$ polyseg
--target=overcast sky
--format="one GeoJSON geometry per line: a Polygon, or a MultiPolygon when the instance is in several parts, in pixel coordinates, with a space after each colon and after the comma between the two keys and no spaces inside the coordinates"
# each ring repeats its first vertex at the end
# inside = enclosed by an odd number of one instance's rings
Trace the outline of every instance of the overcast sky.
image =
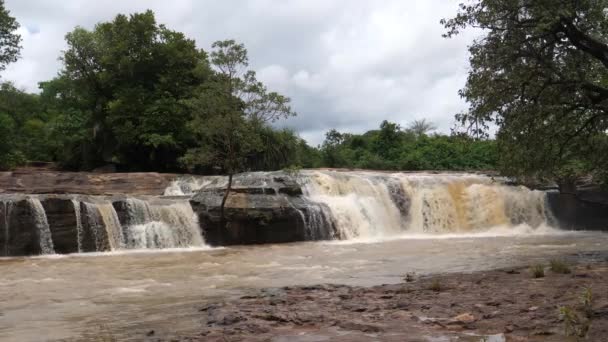
{"type": "Polygon", "coordinates": [[[291,97],[298,116],[280,124],[293,128],[313,145],[322,142],[325,132],[333,127],[344,132],[360,133],[376,127],[385,119],[405,125],[416,119],[426,118],[436,124],[440,131],[447,133],[454,122],[453,115],[467,107],[456,93],[464,84],[468,67],[467,46],[472,38],[472,32],[449,40],[442,38],[443,27],[439,23],[440,18],[454,16],[459,1],[445,0],[265,0],[231,1],[167,0],[92,1],[84,0],[6,0],[5,5],[21,24],[20,34],[23,38],[22,59],[7,68],[2,77],[29,91],[38,91],[36,83],[54,77],[61,66],[58,57],[65,46],[64,35],[78,25],[91,29],[97,22],[111,20],[116,14],[140,12],[150,8],[154,11],[159,22],[196,40],[200,48],[208,49],[213,41],[231,38],[244,43],[248,49],[251,65],[268,87],[291,97]]]}

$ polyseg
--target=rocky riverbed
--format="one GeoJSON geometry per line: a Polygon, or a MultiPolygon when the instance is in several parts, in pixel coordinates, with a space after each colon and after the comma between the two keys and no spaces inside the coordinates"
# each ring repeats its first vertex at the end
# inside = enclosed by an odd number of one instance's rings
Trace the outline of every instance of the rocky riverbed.
{"type": "Polygon", "coordinates": [[[576,337],[565,335],[577,333],[589,323],[585,341],[605,341],[608,334],[608,262],[576,265],[566,274],[555,272],[546,267],[544,277],[534,278],[529,268],[506,269],[468,274],[450,274],[419,278],[412,274],[406,275],[402,284],[367,287],[327,285],[276,288],[257,291],[237,299],[207,303],[198,307],[201,323],[200,333],[193,335],[167,338],[156,336],[157,332],[150,330],[145,338],[150,341],[172,340],[182,341],[576,341],[576,337]],[[573,316],[566,320],[559,314],[562,307],[569,307],[573,316]],[[586,294],[591,296],[591,303],[585,306],[583,302],[586,294]]]}

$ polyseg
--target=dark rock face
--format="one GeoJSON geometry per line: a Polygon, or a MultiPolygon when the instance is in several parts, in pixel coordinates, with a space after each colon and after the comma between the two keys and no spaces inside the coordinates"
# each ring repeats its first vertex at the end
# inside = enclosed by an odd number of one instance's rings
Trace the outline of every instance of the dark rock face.
{"type": "Polygon", "coordinates": [[[84,202],[80,202],[80,209],[82,229],[82,238],[81,252],[107,251],[111,250],[109,238],[105,229],[104,223],[101,219],[101,215],[96,207],[83,201],[84,202]]]}
{"type": "Polygon", "coordinates": [[[572,192],[548,192],[548,201],[553,214],[558,222],[559,226],[564,229],[577,230],[608,230],[608,192],[603,192],[595,188],[596,189],[578,189],[572,192]]]}
{"type": "Polygon", "coordinates": [[[40,247],[38,233],[35,227],[36,225],[33,211],[31,206],[25,198],[17,201],[4,201],[0,210],[0,232],[2,233],[0,239],[0,256],[15,256],[38,255],[42,252],[40,247]]]}
{"type": "Polygon", "coordinates": [[[206,242],[213,246],[224,245],[274,243],[300,241],[305,240],[305,222],[301,214],[286,195],[274,195],[231,193],[227,201],[225,210],[226,228],[222,229],[220,225],[220,209],[222,194],[216,191],[200,192],[191,202],[194,211],[199,214],[199,220],[206,242]]]}
{"type": "Polygon", "coordinates": [[[54,246],[55,252],[61,254],[74,253],[78,252],[78,237],[76,211],[72,200],[65,198],[45,198],[41,202],[45,210],[51,233],[54,246]]]}
{"type": "Polygon", "coordinates": [[[198,215],[206,243],[214,246],[244,244],[280,243],[310,240],[329,239],[334,235],[334,230],[330,220],[326,216],[318,204],[310,203],[301,197],[302,191],[299,185],[290,177],[283,175],[278,176],[272,174],[263,179],[247,176],[235,179],[235,186],[228,197],[225,208],[226,228],[220,228],[220,208],[225,184],[221,183],[213,184],[203,189],[189,201],[198,215]]]}

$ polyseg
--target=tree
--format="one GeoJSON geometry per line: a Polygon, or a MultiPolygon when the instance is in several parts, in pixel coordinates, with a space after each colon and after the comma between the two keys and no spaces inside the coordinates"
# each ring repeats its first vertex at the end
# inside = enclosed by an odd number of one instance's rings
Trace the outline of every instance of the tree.
{"type": "Polygon", "coordinates": [[[243,102],[243,110],[246,116],[251,120],[263,123],[274,122],[281,119],[296,115],[289,104],[291,99],[275,92],[269,92],[264,84],[256,79],[256,75],[254,71],[250,70],[246,70],[249,62],[246,49],[243,44],[238,44],[233,40],[225,40],[212,43],[211,62],[217,69],[217,70],[228,78],[233,95],[238,98],[243,102]]]}
{"type": "Polygon", "coordinates": [[[431,122],[426,120],[427,119],[423,119],[419,120],[415,120],[408,125],[407,130],[407,131],[412,133],[418,137],[425,135],[433,131],[437,128],[436,125],[431,122]]]}
{"type": "Polygon", "coordinates": [[[490,122],[499,127],[497,137],[500,159],[500,167],[507,175],[538,178],[562,178],[572,170],[576,173],[600,172],[608,168],[607,158],[597,158],[607,154],[606,144],[608,124],[608,5],[607,0],[479,0],[460,5],[460,10],[455,18],[441,20],[447,30],[446,37],[452,37],[467,27],[480,28],[484,34],[482,38],[475,40],[469,49],[471,67],[466,85],[459,94],[471,104],[468,112],[457,115],[457,119],[470,127],[487,130],[490,122]]]}
{"type": "Polygon", "coordinates": [[[190,127],[199,141],[199,146],[189,150],[181,161],[190,168],[205,167],[216,168],[228,175],[228,182],[220,206],[220,226],[225,229],[225,205],[232,188],[233,176],[251,166],[256,154],[268,152],[268,147],[264,143],[264,133],[267,122],[294,115],[289,104],[289,98],[276,94],[268,93],[266,87],[255,79],[255,72],[245,70],[248,65],[247,51],[243,44],[238,44],[233,40],[213,42],[213,49],[210,55],[212,65],[216,72],[208,84],[203,84],[197,91],[197,95],[188,102],[194,114],[190,127]]]}
{"type": "Polygon", "coordinates": [[[340,132],[335,129],[331,129],[330,131],[326,132],[324,141],[321,148],[323,152],[323,157],[325,165],[329,167],[343,167],[342,163],[343,161],[340,155],[340,148],[344,141],[344,136],[340,132]]]}
{"type": "Polygon", "coordinates": [[[21,36],[14,32],[19,28],[19,24],[14,17],[10,16],[10,12],[5,7],[4,0],[0,0],[0,71],[4,71],[8,64],[15,62],[19,58],[21,47],[21,36]]]}
{"type": "Polygon", "coordinates": [[[127,15],[117,15],[113,21],[100,23],[91,31],[78,27],[66,35],[68,47],[62,57],[64,68],[52,88],[63,102],[70,105],[69,110],[82,112],[86,118],[85,124],[90,136],[85,142],[90,144],[88,155],[98,156],[97,160],[90,160],[89,168],[108,162],[123,164],[130,170],[175,170],[177,157],[183,154],[192,144],[192,138],[185,125],[192,117],[184,101],[192,96],[193,91],[212,74],[206,53],[197,49],[194,41],[185,37],[183,33],[170,30],[163,25],[157,24],[152,11],[127,15]]]}

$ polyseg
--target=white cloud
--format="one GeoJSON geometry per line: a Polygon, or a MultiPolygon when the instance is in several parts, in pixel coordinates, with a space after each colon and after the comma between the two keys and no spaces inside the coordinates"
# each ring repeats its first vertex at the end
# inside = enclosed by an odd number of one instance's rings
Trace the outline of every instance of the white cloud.
{"type": "Polygon", "coordinates": [[[377,127],[384,118],[404,125],[415,119],[427,118],[435,122],[443,132],[448,132],[455,113],[467,107],[457,94],[466,79],[467,54],[466,45],[471,42],[471,33],[449,40],[443,39],[439,19],[455,15],[457,2],[441,0],[420,0],[412,1],[390,0],[376,1],[354,0],[262,0],[222,2],[214,1],[174,0],[169,2],[161,0],[102,1],[72,0],[6,0],[6,6],[22,25],[23,46],[22,59],[8,68],[2,76],[31,91],[36,91],[38,82],[54,77],[60,65],[57,59],[65,46],[64,35],[78,25],[92,29],[96,22],[109,20],[119,13],[129,13],[151,9],[155,11],[158,21],[195,39],[200,47],[207,49],[214,40],[232,38],[244,43],[249,51],[251,65],[269,88],[289,95],[299,116],[280,124],[294,127],[305,138],[314,144],[321,142],[325,131],[332,129],[360,132],[377,127]]]}

